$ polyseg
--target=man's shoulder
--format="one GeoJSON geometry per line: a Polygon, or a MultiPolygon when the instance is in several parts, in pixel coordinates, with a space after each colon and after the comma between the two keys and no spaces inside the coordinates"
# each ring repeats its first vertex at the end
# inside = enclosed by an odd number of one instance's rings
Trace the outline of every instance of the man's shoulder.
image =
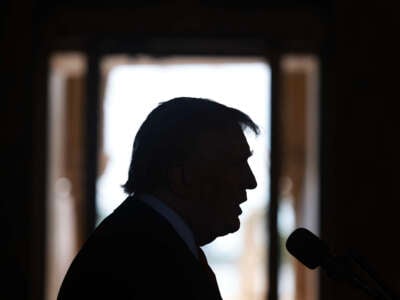
{"type": "Polygon", "coordinates": [[[94,231],[93,235],[106,236],[107,238],[118,237],[124,237],[127,235],[139,238],[144,238],[147,236],[151,237],[158,236],[160,232],[166,232],[171,231],[171,227],[165,219],[151,208],[136,197],[130,196],[117,207],[109,216],[104,219],[94,231]]]}
{"type": "Polygon", "coordinates": [[[121,205],[116,208],[112,214],[105,218],[93,232],[83,247],[83,251],[99,251],[107,253],[112,253],[118,250],[120,254],[127,252],[132,254],[137,253],[143,254],[151,253],[154,249],[158,249],[161,247],[166,250],[171,249],[177,250],[182,249],[186,251],[186,246],[179,236],[167,220],[142,201],[136,197],[128,197],[121,205]]]}
{"type": "Polygon", "coordinates": [[[136,199],[128,198],[110,215],[97,227],[84,244],[75,258],[71,268],[83,271],[88,270],[100,273],[104,271],[117,270],[122,273],[131,268],[140,269],[152,264],[168,264],[179,258],[178,255],[184,254],[187,256],[188,251],[183,243],[171,228],[169,224],[148,207],[143,203],[136,199]]]}

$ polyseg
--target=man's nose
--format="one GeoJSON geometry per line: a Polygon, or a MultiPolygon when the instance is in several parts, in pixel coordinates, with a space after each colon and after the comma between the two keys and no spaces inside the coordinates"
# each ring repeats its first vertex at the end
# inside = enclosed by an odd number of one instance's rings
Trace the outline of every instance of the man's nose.
{"type": "Polygon", "coordinates": [[[248,163],[247,162],[246,179],[246,189],[255,189],[257,186],[257,182],[255,177],[248,163]]]}

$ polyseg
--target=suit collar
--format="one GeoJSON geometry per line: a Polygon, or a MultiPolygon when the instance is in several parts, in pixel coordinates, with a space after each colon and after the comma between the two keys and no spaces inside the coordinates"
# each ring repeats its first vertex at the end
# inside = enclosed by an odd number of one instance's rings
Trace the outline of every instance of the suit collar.
{"type": "Polygon", "coordinates": [[[152,195],[148,194],[142,194],[137,196],[141,202],[142,201],[149,206],[164,218],[173,228],[185,243],[188,247],[194,256],[198,259],[199,257],[198,251],[194,236],[192,231],[180,215],[158,198],[152,195]]]}

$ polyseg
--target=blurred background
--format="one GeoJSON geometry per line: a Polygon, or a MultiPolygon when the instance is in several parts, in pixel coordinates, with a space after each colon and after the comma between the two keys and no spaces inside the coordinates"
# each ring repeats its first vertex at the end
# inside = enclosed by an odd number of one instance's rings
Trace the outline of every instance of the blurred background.
{"type": "Polygon", "coordinates": [[[341,0],[321,1],[304,0],[226,1],[189,0],[185,1],[143,1],[7,0],[0,3],[0,36],[1,158],[2,174],[0,268],[4,279],[0,285],[0,299],[55,299],[62,279],[72,259],[95,226],[126,198],[120,187],[126,180],[134,135],[147,114],[161,102],[175,97],[186,96],[209,98],[241,110],[250,115],[261,128],[261,133],[257,138],[249,131],[246,136],[254,154],[249,161],[258,181],[257,189],[250,191],[241,219],[242,227],[237,233],[219,239],[203,248],[213,268],[225,300],[270,300],[365,299],[364,293],[328,279],[323,272],[308,270],[293,259],[284,248],[285,239],[296,227],[306,227],[325,240],[336,253],[343,254],[350,248],[356,249],[372,264],[388,286],[399,293],[400,247],[396,241],[399,226],[397,188],[399,162],[397,100],[398,47],[395,42],[399,27],[398,17],[389,3],[349,3],[341,0]]]}

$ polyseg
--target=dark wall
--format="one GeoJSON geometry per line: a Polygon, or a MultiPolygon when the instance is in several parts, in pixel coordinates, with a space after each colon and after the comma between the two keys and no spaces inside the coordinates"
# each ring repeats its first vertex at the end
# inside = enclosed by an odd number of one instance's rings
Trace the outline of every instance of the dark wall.
{"type": "MultiPolygon", "coordinates": [[[[399,47],[396,41],[400,26],[392,4],[381,2],[356,4],[350,1],[336,1],[335,6],[335,20],[333,28],[332,46],[326,57],[326,74],[324,97],[324,105],[326,132],[322,133],[325,141],[324,215],[325,219],[324,234],[339,250],[344,250],[352,246],[364,255],[387,283],[396,288],[399,295],[399,260],[400,246],[398,242],[399,216],[398,185],[399,173],[399,144],[398,91],[399,47]]],[[[347,291],[327,280],[325,288],[330,291],[327,299],[341,299],[347,291]]],[[[349,299],[361,298],[360,293],[349,294],[349,299]]]]}
{"type": "Polygon", "coordinates": [[[34,121],[33,82],[33,76],[35,59],[34,46],[35,33],[33,23],[33,10],[32,3],[27,3],[8,1],[2,1],[0,7],[0,65],[1,139],[1,184],[2,196],[0,202],[0,228],[1,232],[0,251],[1,274],[3,279],[0,285],[0,299],[26,299],[32,280],[32,257],[30,253],[31,243],[34,238],[32,228],[33,222],[41,222],[35,219],[35,211],[31,209],[34,204],[32,189],[35,176],[43,175],[43,170],[35,170],[34,165],[34,156],[33,125],[34,121]]]}
{"type": "MultiPolygon", "coordinates": [[[[311,51],[320,54],[322,59],[322,201],[322,234],[339,253],[351,247],[359,250],[391,287],[400,286],[398,277],[400,245],[396,243],[400,204],[397,200],[397,172],[399,165],[397,137],[398,119],[396,108],[398,87],[397,74],[399,68],[397,38],[399,26],[393,5],[383,2],[355,4],[350,1],[267,1],[261,3],[254,1],[224,3],[224,1],[186,1],[179,2],[143,1],[130,4],[126,1],[107,3],[76,1],[15,1],[1,2],[0,60],[1,112],[1,169],[2,173],[1,222],[1,269],[9,279],[0,288],[0,299],[42,299],[40,274],[43,274],[44,246],[45,187],[46,65],[47,56],[52,47],[85,49],[100,36],[116,37],[131,36],[144,41],[149,37],[211,37],[215,40],[234,37],[263,39],[266,43],[266,54],[271,54],[274,50],[311,51]],[[271,49],[268,45],[269,41],[275,45],[271,49]]],[[[322,277],[322,299],[366,299],[360,293],[322,277]]]]}

